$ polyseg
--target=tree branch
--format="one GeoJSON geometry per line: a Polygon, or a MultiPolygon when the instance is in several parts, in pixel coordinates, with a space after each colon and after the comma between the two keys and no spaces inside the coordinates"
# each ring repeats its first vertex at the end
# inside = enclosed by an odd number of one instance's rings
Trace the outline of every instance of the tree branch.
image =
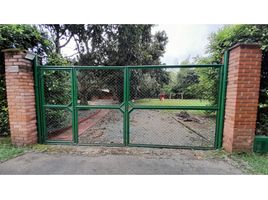
{"type": "Polygon", "coordinates": [[[59,48],[62,48],[66,46],[70,41],[74,34],[72,33],[71,35],[65,43],[65,44],[59,46],[59,48]]]}

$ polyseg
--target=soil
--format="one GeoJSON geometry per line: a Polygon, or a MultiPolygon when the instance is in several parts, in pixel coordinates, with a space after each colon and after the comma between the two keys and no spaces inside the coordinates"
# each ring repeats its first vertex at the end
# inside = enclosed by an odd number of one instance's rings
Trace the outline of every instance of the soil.
{"type": "MultiPolygon", "coordinates": [[[[183,121],[182,124],[174,112],[164,112],[160,110],[134,110],[130,115],[130,143],[135,144],[152,144],[169,145],[192,146],[201,146],[212,147],[214,143],[215,127],[214,119],[208,118],[202,118],[198,117],[199,121],[183,121]]],[[[84,132],[79,138],[79,143],[100,144],[123,143],[123,116],[121,112],[117,110],[110,110],[110,112],[92,127],[84,132]]]]}

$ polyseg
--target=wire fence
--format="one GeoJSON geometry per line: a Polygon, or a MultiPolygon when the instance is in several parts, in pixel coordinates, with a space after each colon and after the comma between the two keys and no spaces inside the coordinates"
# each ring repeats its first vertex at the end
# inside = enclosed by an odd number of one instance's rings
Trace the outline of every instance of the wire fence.
{"type": "Polygon", "coordinates": [[[91,144],[150,145],[154,145],[214,148],[218,129],[220,95],[221,91],[221,65],[197,67],[191,66],[182,68],[168,67],[137,67],[100,67],[67,67],[63,68],[57,67],[42,67],[42,85],[41,89],[44,129],[46,140],[56,140],[69,141],[81,144],[91,144]]]}

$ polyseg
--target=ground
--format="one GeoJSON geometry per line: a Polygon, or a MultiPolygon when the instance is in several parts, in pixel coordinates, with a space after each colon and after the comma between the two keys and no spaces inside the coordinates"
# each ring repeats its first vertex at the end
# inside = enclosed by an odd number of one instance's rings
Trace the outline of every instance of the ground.
{"type": "MultiPolygon", "coordinates": [[[[130,134],[130,144],[145,144],[168,145],[199,147],[214,147],[215,135],[216,115],[214,111],[209,113],[203,110],[189,110],[185,111],[177,110],[157,110],[149,109],[143,110],[135,109],[130,114],[130,126],[129,130],[130,134]],[[187,118],[180,116],[182,112],[190,117],[187,118]]],[[[80,144],[123,144],[123,114],[120,110],[98,109],[78,110],[79,123],[78,121],[78,140],[80,144]]],[[[47,125],[50,140],[64,140],[71,141],[73,137],[71,120],[67,117],[61,119],[66,120],[70,123],[63,123],[54,118],[47,125]]],[[[137,105],[160,105],[164,106],[173,105],[195,105],[200,106],[208,105],[207,101],[179,99],[169,99],[162,101],[158,99],[141,99],[132,102],[137,105]]],[[[104,105],[114,104],[115,102],[111,100],[96,100],[91,103],[104,105]]]]}
{"type": "Polygon", "coordinates": [[[155,149],[137,148],[123,148],[85,147],[68,147],[55,147],[59,149],[49,150],[45,152],[30,151],[23,155],[0,164],[0,174],[239,174],[243,173],[241,170],[222,160],[211,158],[209,152],[194,151],[186,150],[155,149]]]}
{"type": "MultiPolygon", "coordinates": [[[[268,155],[250,154],[228,154],[222,151],[205,151],[173,149],[158,149],[118,147],[103,147],[69,146],[35,145],[30,147],[16,148],[10,144],[10,139],[6,138],[0,140],[0,174],[242,174],[246,173],[257,174],[268,174],[268,155]]],[[[175,110],[134,110],[130,115],[130,143],[135,144],[161,144],[168,145],[193,146],[212,147],[214,143],[215,127],[215,113],[207,113],[203,111],[187,111],[186,115],[190,116],[191,120],[181,117],[181,111],[175,110]]],[[[79,119],[81,119],[79,125],[79,143],[92,144],[99,144],[123,143],[123,114],[118,110],[102,110],[83,110],[79,111],[79,119]]],[[[197,105],[195,106],[207,105],[208,102],[196,100],[170,100],[160,101],[156,99],[149,100],[145,99],[134,102],[135,104],[146,105],[197,105]]],[[[59,130],[50,129],[56,133],[50,137],[65,140],[72,140],[72,129],[70,124],[65,125],[59,130]]]]}
{"type": "MultiPolygon", "coordinates": [[[[135,144],[152,144],[169,145],[192,146],[200,146],[213,147],[215,131],[215,118],[199,117],[202,123],[192,122],[186,122],[182,121],[176,116],[177,112],[166,112],[159,110],[134,110],[130,116],[130,143],[135,144]]],[[[123,117],[121,112],[116,110],[110,110],[107,114],[91,127],[82,133],[79,137],[79,143],[85,144],[89,143],[114,144],[118,144],[123,143],[123,117]]],[[[100,111],[105,113],[105,110],[100,111]]]]}
{"type": "MultiPolygon", "coordinates": [[[[210,147],[214,147],[216,117],[215,113],[206,113],[205,111],[195,110],[185,111],[195,120],[184,120],[178,117],[178,114],[182,111],[176,110],[154,110],[135,110],[130,113],[130,143],[135,144],[149,144],[166,145],[189,146],[210,147]]],[[[101,118],[98,117],[100,113],[91,118],[90,113],[87,115],[88,111],[79,110],[79,115],[85,112],[84,117],[89,119],[79,124],[78,133],[79,131],[79,144],[123,144],[123,114],[118,110],[111,110],[99,109],[98,112],[104,113],[101,118]],[[88,128],[83,124],[89,124],[88,128]]],[[[190,105],[203,106],[208,105],[208,101],[192,100],[181,100],[175,99],[160,101],[157,99],[142,99],[133,102],[134,104],[141,105],[160,105],[164,106],[173,105],[182,105],[186,106],[190,105]]],[[[70,141],[72,136],[70,128],[68,135],[70,141]]]]}
{"type": "Polygon", "coordinates": [[[248,173],[259,174],[268,174],[268,155],[248,154],[236,154],[232,155],[228,154],[223,151],[203,151],[191,150],[169,149],[138,148],[116,147],[97,147],[75,146],[47,145],[34,145],[30,147],[18,148],[11,146],[7,139],[0,143],[0,149],[5,149],[5,152],[13,152],[4,154],[9,156],[3,156],[3,151],[0,151],[0,174],[244,174],[248,173]],[[10,148],[6,148],[7,144],[10,148]]]}

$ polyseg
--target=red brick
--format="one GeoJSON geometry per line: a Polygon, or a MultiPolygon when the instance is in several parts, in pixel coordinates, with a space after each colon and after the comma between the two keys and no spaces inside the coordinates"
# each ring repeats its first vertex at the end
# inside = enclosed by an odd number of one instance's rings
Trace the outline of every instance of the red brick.
{"type": "Polygon", "coordinates": [[[37,142],[36,116],[35,109],[34,79],[33,74],[30,70],[32,70],[31,66],[31,62],[25,59],[25,52],[16,51],[18,52],[5,52],[5,67],[7,68],[14,65],[18,65],[20,71],[20,65],[28,68],[27,72],[23,71],[23,72],[19,71],[18,73],[6,73],[6,86],[9,114],[9,120],[10,124],[11,136],[12,143],[16,145],[21,146],[29,144],[33,144],[37,142]]]}
{"type": "Polygon", "coordinates": [[[225,116],[224,130],[223,137],[223,146],[225,150],[229,152],[238,151],[238,152],[245,151],[245,152],[252,151],[252,148],[256,125],[256,119],[258,102],[260,78],[261,63],[261,59],[262,55],[259,46],[241,44],[230,50],[229,62],[228,79],[227,92],[225,116]]]}

